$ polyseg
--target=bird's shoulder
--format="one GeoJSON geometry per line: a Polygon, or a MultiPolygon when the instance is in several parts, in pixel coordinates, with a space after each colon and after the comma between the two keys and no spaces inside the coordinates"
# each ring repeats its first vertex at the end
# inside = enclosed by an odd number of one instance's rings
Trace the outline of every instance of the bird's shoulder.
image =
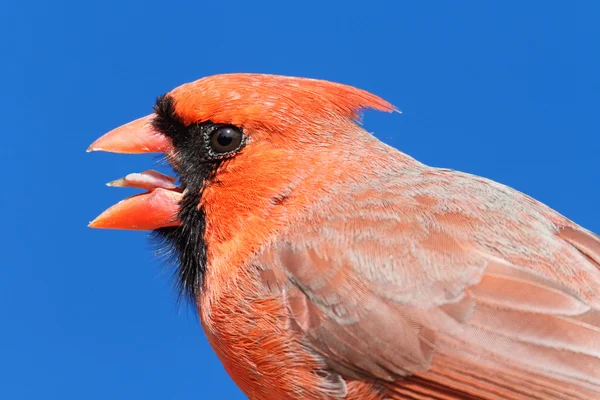
{"type": "Polygon", "coordinates": [[[279,241],[293,243],[297,246],[316,247],[330,253],[329,258],[339,257],[342,249],[344,255],[354,257],[356,268],[363,268],[367,274],[385,274],[396,283],[463,276],[471,265],[480,265],[491,259],[507,262],[531,272],[562,283],[592,303],[600,306],[600,238],[544,204],[517,190],[489,179],[453,170],[422,166],[410,170],[382,169],[365,179],[357,178],[333,188],[330,196],[326,196],[299,221],[288,229],[279,241]]]}

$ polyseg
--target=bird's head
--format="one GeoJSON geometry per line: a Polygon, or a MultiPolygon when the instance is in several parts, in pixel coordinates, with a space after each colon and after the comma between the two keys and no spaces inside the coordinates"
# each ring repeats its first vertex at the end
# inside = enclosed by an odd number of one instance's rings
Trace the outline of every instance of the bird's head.
{"type": "Polygon", "coordinates": [[[296,190],[300,181],[312,181],[314,186],[319,184],[315,174],[334,176],[337,159],[330,156],[346,150],[359,152],[356,134],[362,130],[355,125],[361,109],[369,108],[392,112],[392,105],[378,97],[360,89],[327,81],[258,74],[228,74],[207,77],[181,86],[158,98],[153,113],[115,129],[95,141],[87,150],[134,154],[157,152],[165,154],[181,182],[180,186],[175,185],[175,179],[150,171],[131,175],[114,182],[112,186],[127,186],[147,189],[146,193],[133,196],[111,207],[90,223],[90,227],[99,228],[153,230],[174,246],[179,259],[179,280],[181,289],[194,299],[198,295],[211,248],[220,247],[218,254],[240,254],[240,247],[253,252],[252,243],[258,243],[294,210],[295,205],[291,204],[283,210],[277,206],[294,197],[289,203],[305,204],[312,188],[303,184],[303,190],[296,190]]]}

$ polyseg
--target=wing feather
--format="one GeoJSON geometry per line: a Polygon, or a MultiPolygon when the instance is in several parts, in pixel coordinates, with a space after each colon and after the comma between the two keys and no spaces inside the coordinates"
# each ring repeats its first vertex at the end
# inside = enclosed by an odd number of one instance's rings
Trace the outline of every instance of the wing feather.
{"type": "Polygon", "coordinates": [[[373,192],[374,182],[323,204],[307,219],[257,255],[255,262],[265,275],[270,269],[285,277],[278,289],[286,299],[293,322],[315,353],[321,354],[330,369],[346,379],[384,382],[389,398],[482,399],[581,399],[600,398],[600,239],[537,202],[509,188],[482,179],[441,170],[429,176],[412,177],[413,181],[382,180],[379,185],[382,195],[373,192]]]}

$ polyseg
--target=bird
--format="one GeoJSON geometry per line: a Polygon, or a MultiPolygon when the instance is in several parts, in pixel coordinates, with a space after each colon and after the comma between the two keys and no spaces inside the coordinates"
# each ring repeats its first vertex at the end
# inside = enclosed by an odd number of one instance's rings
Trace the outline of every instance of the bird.
{"type": "Polygon", "coordinates": [[[489,179],[450,169],[431,167],[380,141],[360,124],[363,110],[396,111],[394,105],[363,89],[324,80],[262,74],[238,73],[208,76],[180,86],[157,98],[152,113],[115,129],[96,140],[87,150],[129,154],[163,153],[176,177],[150,170],[128,175],[108,185],[145,190],[107,209],[88,225],[93,228],[150,230],[175,257],[177,290],[196,307],[202,328],[229,376],[251,400],[313,399],[435,399],[439,400],[510,399],[600,399],[600,237],[526,194],[489,179]]]}

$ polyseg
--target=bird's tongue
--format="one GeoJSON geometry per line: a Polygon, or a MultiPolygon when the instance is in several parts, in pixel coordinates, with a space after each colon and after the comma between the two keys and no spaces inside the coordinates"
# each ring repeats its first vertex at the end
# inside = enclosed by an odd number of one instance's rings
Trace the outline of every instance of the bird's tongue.
{"type": "MultiPolygon", "coordinates": [[[[181,189],[175,185],[175,178],[165,175],[152,170],[135,173],[109,183],[108,186],[141,188],[148,192],[129,197],[106,210],[88,225],[93,228],[103,228],[137,230],[151,230],[160,228],[180,225],[177,216],[182,195],[181,189]]],[[[153,129],[152,123],[153,114],[122,126],[108,133],[97,140],[89,147],[87,151],[103,151],[132,154],[156,152],[170,153],[173,149],[170,141],[161,134],[153,129]]]]}
{"type": "Polygon", "coordinates": [[[129,187],[143,189],[150,191],[159,188],[171,190],[180,191],[177,185],[175,185],[176,178],[169,176],[153,170],[148,170],[140,173],[132,173],[124,177],[108,183],[107,186],[116,187],[129,187]]]}

